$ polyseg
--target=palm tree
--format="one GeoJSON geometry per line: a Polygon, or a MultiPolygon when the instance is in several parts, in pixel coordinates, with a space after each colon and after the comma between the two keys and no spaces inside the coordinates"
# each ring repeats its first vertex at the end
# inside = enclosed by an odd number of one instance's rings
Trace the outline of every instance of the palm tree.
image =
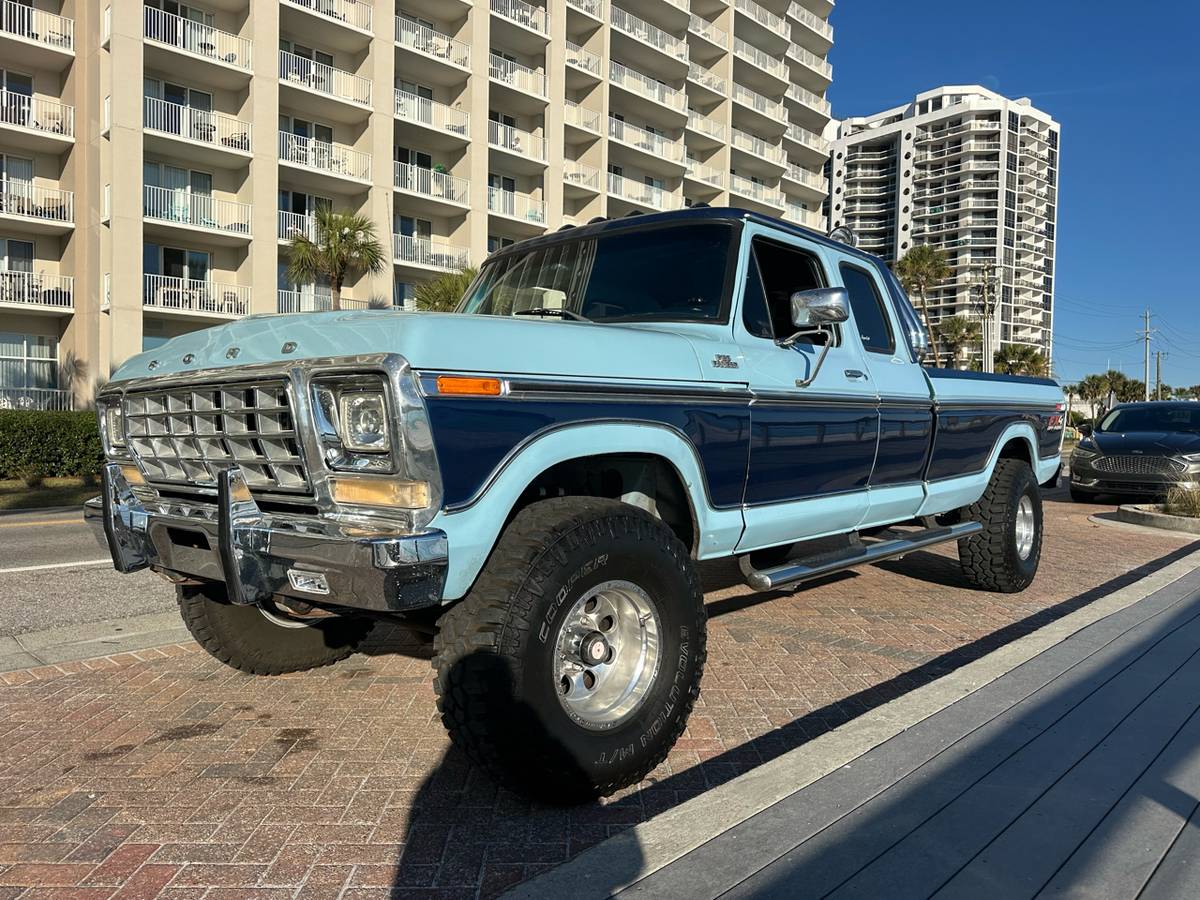
{"type": "Polygon", "coordinates": [[[955,314],[940,321],[935,329],[940,339],[945,342],[951,355],[957,357],[965,361],[967,355],[964,350],[968,351],[979,341],[981,334],[981,325],[979,321],[955,314]]]}
{"type": "Polygon", "coordinates": [[[447,273],[417,285],[414,293],[415,305],[419,310],[437,312],[453,312],[477,274],[477,268],[469,266],[455,272],[447,273]]]}
{"type": "Polygon", "coordinates": [[[994,367],[996,372],[1011,375],[1044,376],[1048,370],[1046,359],[1036,348],[1028,345],[1009,344],[996,351],[994,355],[994,367]]]}
{"type": "Polygon", "coordinates": [[[294,283],[302,284],[314,282],[320,277],[328,278],[331,290],[332,309],[341,309],[341,290],[348,276],[355,273],[379,273],[387,264],[384,249],[375,234],[375,225],[369,217],[355,213],[334,211],[329,205],[319,205],[313,214],[315,241],[298,230],[292,234],[288,247],[288,278],[294,283]]]}
{"type": "Polygon", "coordinates": [[[937,287],[951,276],[952,270],[948,264],[944,252],[934,247],[922,244],[913,247],[895,264],[895,273],[908,293],[916,292],[920,299],[921,311],[932,342],[936,366],[941,355],[937,331],[933,326],[928,307],[927,292],[937,287]]]}
{"type": "Polygon", "coordinates": [[[1103,376],[1095,374],[1090,374],[1080,379],[1077,384],[1075,390],[1082,401],[1088,403],[1094,417],[1096,405],[1106,397],[1107,389],[1103,376]]]}

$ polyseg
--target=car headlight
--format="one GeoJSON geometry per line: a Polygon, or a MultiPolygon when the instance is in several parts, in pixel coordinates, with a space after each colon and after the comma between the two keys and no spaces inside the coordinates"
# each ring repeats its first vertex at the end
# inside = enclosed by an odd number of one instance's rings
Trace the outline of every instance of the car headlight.
{"type": "Polygon", "coordinates": [[[1082,461],[1086,461],[1097,458],[1102,455],[1097,451],[1081,447],[1077,447],[1072,454],[1072,458],[1082,461]]]}
{"type": "Polygon", "coordinates": [[[343,393],[339,397],[338,431],[346,448],[356,451],[371,451],[384,452],[390,450],[389,427],[386,396],[381,392],[356,391],[343,393]]]}
{"type": "Polygon", "coordinates": [[[118,400],[105,406],[104,410],[105,428],[108,443],[110,448],[121,448],[125,446],[125,421],[121,402],[118,400]]]}

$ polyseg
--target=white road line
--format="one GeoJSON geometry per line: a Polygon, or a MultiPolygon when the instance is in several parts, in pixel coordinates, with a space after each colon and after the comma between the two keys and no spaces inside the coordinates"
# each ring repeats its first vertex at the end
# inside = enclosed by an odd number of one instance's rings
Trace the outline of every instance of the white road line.
{"type": "Polygon", "coordinates": [[[0,574],[16,573],[77,567],[94,566],[103,564],[107,564],[111,565],[112,560],[108,558],[62,563],[17,567],[0,569],[0,574]]]}

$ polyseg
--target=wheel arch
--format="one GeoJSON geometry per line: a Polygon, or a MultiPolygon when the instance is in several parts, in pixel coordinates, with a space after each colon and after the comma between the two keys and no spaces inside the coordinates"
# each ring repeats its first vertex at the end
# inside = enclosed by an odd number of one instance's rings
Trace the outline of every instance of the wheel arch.
{"type": "Polygon", "coordinates": [[[1057,457],[1042,459],[1038,452],[1037,436],[1032,424],[1026,420],[1009,424],[994,443],[991,452],[983,469],[977,472],[929,482],[927,486],[927,495],[918,515],[934,515],[948,512],[974,503],[982,496],[1000,460],[1009,458],[1022,460],[1029,465],[1039,483],[1044,480],[1046,470],[1058,465],[1057,457]]]}

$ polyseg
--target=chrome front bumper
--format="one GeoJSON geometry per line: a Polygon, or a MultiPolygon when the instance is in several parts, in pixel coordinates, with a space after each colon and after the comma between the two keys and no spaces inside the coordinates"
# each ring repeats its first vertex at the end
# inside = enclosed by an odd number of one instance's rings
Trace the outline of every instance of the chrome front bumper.
{"type": "Polygon", "coordinates": [[[107,547],[118,572],[128,573],[147,568],[199,579],[225,582],[231,603],[255,604],[279,594],[312,603],[382,612],[399,612],[440,604],[448,567],[447,535],[437,529],[418,534],[378,533],[327,519],[266,514],[258,507],[236,465],[220,473],[216,519],[168,515],[148,510],[135,496],[117,464],[107,464],[102,471],[103,495],[85,503],[85,516],[103,547],[107,547]]]}

